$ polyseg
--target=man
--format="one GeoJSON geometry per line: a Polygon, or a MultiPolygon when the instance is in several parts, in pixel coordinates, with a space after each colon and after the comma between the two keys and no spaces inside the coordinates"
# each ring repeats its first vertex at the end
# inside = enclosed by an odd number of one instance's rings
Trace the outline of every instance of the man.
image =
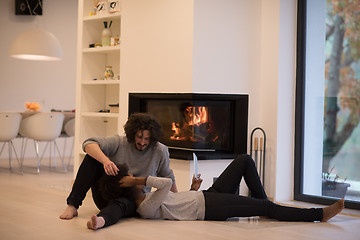
{"type": "MultiPolygon", "coordinates": [[[[101,176],[105,174],[115,176],[119,170],[116,166],[116,164],[126,163],[129,167],[129,172],[135,176],[141,177],[150,176],[166,177],[172,179],[172,186],[171,191],[177,192],[177,188],[175,182],[175,176],[169,166],[169,155],[168,148],[158,141],[162,135],[162,129],[160,124],[153,117],[148,114],[142,113],[135,113],[130,116],[127,122],[124,126],[126,136],[121,137],[117,135],[105,138],[91,138],[86,140],[83,144],[83,149],[87,154],[80,166],[70,194],[67,200],[67,206],[64,212],[60,216],[61,219],[71,219],[78,215],[78,209],[85,197],[88,190],[91,189],[94,202],[101,211],[98,215],[104,217],[107,221],[107,226],[111,225],[117,222],[120,218],[134,216],[136,208],[135,203],[125,198],[116,199],[109,202],[102,198],[101,193],[101,189],[97,183],[101,176]]],[[[145,191],[150,191],[150,188],[146,188],[145,191]]]]}

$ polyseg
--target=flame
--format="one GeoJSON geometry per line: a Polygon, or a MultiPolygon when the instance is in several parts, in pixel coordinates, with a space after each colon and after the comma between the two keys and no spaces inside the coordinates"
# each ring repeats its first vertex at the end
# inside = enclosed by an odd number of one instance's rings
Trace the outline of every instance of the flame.
{"type": "Polygon", "coordinates": [[[189,120],[188,125],[192,126],[196,125],[198,126],[204,123],[207,123],[208,121],[208,114],[207,107],[199,107],[189,106],[191,107],[187,107],[186,111],[188,112],[188,116],[190,117],[190,122],[189,120]]]}
{"type": "Polygon", "coordinates": [[[202,106],[190,106],[185,109],[184,115],[185,119],[184,123],[181,127],[179,123],[172,122],[172,125],[171,130],[174,132],[170,139],[177,140],[192,141],[196,141],[200,139],[204,139],[204,136],[194,135],[194,128],[201,127],[206,130],[209,131],[208,127],[211,127],[211,124],[209,122],[208,107],[202,106]]]}
{"type": "Polygon", "coordinates": [[[174,135],[170,138],[173,139],[179,139],[179,137],[178,137],[180,132],[180,128],[177,126],[179,125],[174,122],[172,122],[172,130],[174,131],[174,135]]]}

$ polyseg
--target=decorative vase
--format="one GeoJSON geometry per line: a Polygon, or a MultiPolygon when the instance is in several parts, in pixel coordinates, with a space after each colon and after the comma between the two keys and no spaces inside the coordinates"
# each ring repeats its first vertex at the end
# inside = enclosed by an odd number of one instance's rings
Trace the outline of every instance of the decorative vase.
{"type": "Polygon", "coordinates": [[[107,22],[104,22],[104,27],[105,27],[102,32],[102,46],[110,46],[112,32],[111,34],[110,26],[111,28],[111,21],[109,27],[107,26],[107,22]]]}
{"type": "Polygon", "coordinates": [[[104,80],[113,80],[114,78],[114,74],[112,70],[112,66],[106,66],[105,72],[104,75],[104,80]]]}

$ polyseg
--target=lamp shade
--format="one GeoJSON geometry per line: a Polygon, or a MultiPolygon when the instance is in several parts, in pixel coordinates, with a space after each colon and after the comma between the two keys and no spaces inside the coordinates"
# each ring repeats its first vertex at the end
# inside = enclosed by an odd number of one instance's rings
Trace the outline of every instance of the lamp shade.
{"type": "Polygon", "coordinates": [[[34,29],[23,32],[16,37],[12,43],[8,54],[12,57],[20,59],[47,61],[60,60],[62,57],[62,49],[59,40],[52,34],[46,31],[38,29],[34,29]]]}

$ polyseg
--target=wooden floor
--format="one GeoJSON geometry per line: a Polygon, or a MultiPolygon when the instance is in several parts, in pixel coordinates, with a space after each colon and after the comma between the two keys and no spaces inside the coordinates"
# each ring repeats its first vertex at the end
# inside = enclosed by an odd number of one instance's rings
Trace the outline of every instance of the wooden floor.
{"type": "Polygon", "coordinates": [[[83,205],[79,210],[79,216],[71,220],[60,220],[59,216],[66,206],[65,200],[70,191],[73,177],[72,172],[64,173],[54,172],[43,166],[39,175],[27,173],[21,174],[11,173],[7,168],[7,161],[3,159],[0,162],[0,202],[1,215],[0,220],[0,238],[5,240],[20,239],[54,240],[59,239],[129,239],[133,240],[142,239],[173,239],[208,239],[249,239],[253,240],[257,239],[276,240],[280,239],[293,240],[304,239],[309,240],[322,239],[351,240],[360,239],[360,213],[342,214],[337,216],[327,223],[301,223],[283,222],[253,218],[236,218],[223,222],[201,221],[185,221],[147,220],[133,218],[123,220],[108,228],[95,231],[87,229],[86,224],[91,215],[99,213],[89,194],[86,198],[83,205]]]}

